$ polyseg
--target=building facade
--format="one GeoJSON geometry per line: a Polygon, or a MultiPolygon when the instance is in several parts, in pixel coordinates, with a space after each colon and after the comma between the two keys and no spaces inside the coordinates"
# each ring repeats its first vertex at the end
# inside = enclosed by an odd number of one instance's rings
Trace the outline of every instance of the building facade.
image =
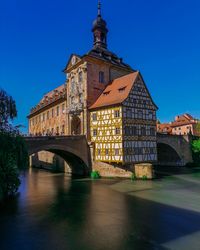
{"type": "Polygon", "coordinates": [[[66,87],[67,86],[63,85],[46,94],[38,104],[33,108],[32,108],[30,113],[28,117],[29,121],[29,134],[32,136],[58,135],[64,135],[68,134],[67,118],[66,116],[67,100],[66,87]]]}
{"type": "Polygon", "coordinates": [[[152,99],[140,73],[138,71],[116,79],[104,90],[104,91],[94,104],[90,107],[91,113],[91,139],[94,144],[95,150],[95,160],[97,161],[121,163],[122,164],[130,164],[138,162],[153,162],[157,161],[156,127],[156,112],[157,108],[152,99]]]}
{"type": "Polygon", "coordinates": [[[63,71],[66,76],[66,80],[65,84],[44,96],[41,101],[36,107],[32,109],[29,116],[29,131],[30,135],[84,135],[94,144],[94,159],[98,161],[125,164],[129,164],[139,162],[154,162],[157,160],[156,143],[156,107],[140,73],[127,64],[119,57],[108,49],[107,44],[107,36],[108,30],[106,22],[101,15],[101,7],[99,2],[98,9],[98,14],[93,23],[92,29],[94,41],[92,49],[83,56],[72,54],[69,59],[63,71]]]}
{"type": "Polygon", "coordinates": [[[169,123],[157,124],[157,132],[160,133],[176,135],[186,135],[190,134],[196,136],[200,136],[200,121],[189,114],[185,113],[186,114],[176,116],[174,120],[175,121],[173,121],[169,123]]]}

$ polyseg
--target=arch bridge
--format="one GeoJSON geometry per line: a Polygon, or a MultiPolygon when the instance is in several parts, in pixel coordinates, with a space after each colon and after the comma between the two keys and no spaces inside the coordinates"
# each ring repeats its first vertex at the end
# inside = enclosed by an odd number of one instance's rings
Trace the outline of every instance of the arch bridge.
{"type": "Polygon", "coordinates": [[[26,144],[28,149],[28,152],[29,156],[30,156],[37,153],[41,151],[47,151],[55,154],[63,158],[69,165],[72,171],[72,174],[77,174],[88,175],[91,170],[91,157],[90,150],[86,137],[83,135],[75,135],[71,136],[55,136],[47,137],[49,136],[33,137],[25,137],[26,144]]]}
{"type": "Polygon", "coordinates": [[[158,160],[157,164],[159,165],[170,166],[183,166],[187,164],[188,163],[193,162],[192,155],[191,146],[192,136],[190,135],[179,135],[159,134],[158,132],[157,137],[157,142],[158,160]]]}
{"type": "MultiPolygon", "coordinates": [[[[63,158],[69,165],[71,169],[73,174],[78,174],[85,175],[89,174],[92,169],[91,149],[85,136],[83,135],[74,135],[70,136],[55,136],[47,137],[49,136],[37,137],[26,137],[25,139],[28,149],[29,156],[37,153],[41,151],[47,151],[55,154],[63,158]]],[[[158,165],[169,166],[183,166],[188,163],[193,161],[192,156],[191,148],[191,144],[192,136],[185,135],[185,136],[178,135],[158,134],[157,135],[158,165]]]]}

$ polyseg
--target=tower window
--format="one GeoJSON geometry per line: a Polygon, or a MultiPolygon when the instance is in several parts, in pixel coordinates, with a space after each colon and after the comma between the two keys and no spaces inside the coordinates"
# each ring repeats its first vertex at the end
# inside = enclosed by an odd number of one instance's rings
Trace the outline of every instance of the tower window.
{"type": "Polygon", "coordinates": [[[52,119],[54,116],[54,109],[52,109],[52,119]]]}
{"type": "Polygon", "coordinates": [[[99,73],[99,81],[100,83],[104,83],[105,81],[104,77],[104,73],[105,72],[101,71],[99,73]]]}

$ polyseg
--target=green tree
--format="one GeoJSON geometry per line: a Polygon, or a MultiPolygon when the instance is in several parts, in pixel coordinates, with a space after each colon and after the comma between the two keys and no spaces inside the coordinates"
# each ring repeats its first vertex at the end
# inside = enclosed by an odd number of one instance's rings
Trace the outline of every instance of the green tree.
{"type": "Polygon", "coordinates": [[[192,148],[193,158],[194,162],[199,163],[200,163],[200,139],[196,140],[195,139],[192,143],[192,148]]]}
{"type": "Polygon", "coordinates": [[[8,131],[10,132],[14,130],[14,129],[10,123],[16,116],[17,118],[17,113],[16,104],[12,97],[7,94],[4,90],[0,89],[0,131],[4,131],[2,132],[8,131]]]}
{"type": "Polygon", "coordinates": [[[16,193],[20,184],[19,174],[19,170],[28,167],[28,156],[25,143],[22,136],[19,135],[19,131],[11,125],[11,120],[13,120],[17,115],[16,105],[14,100],[4,91],[0,89],[0,198],[16,193]]]}

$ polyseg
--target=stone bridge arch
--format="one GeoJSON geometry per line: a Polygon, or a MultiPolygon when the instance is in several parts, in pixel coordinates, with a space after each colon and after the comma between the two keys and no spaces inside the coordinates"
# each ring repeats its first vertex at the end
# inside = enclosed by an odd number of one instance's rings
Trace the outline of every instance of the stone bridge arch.
{"type": "Polygon", "coordinates": [[[47,151],[55,154],[63,158],[69,165],[72,171],[72,174],[80,174],[87,175],[90,173],[91,169],[91,164],[90,149],[85,136],[59,136],[51,137],[46,136],[42,137],[26,137],[25,140],[28,148],[28,152],[29,156],[30,156],[37,153],[41,151],[47,151]]]}
{"type": "Polygon", "coordinates": [[[166,165],[177,166],[175,165],[183,166],[187,164],[188,163],[193,161],[192,156],[191,147],[190,142],[191,144],[191,136],[187,135],[175,135],[161,134],[157,134],[157,139],[158,159],[158,164],[168,166],[166,165]]]}

